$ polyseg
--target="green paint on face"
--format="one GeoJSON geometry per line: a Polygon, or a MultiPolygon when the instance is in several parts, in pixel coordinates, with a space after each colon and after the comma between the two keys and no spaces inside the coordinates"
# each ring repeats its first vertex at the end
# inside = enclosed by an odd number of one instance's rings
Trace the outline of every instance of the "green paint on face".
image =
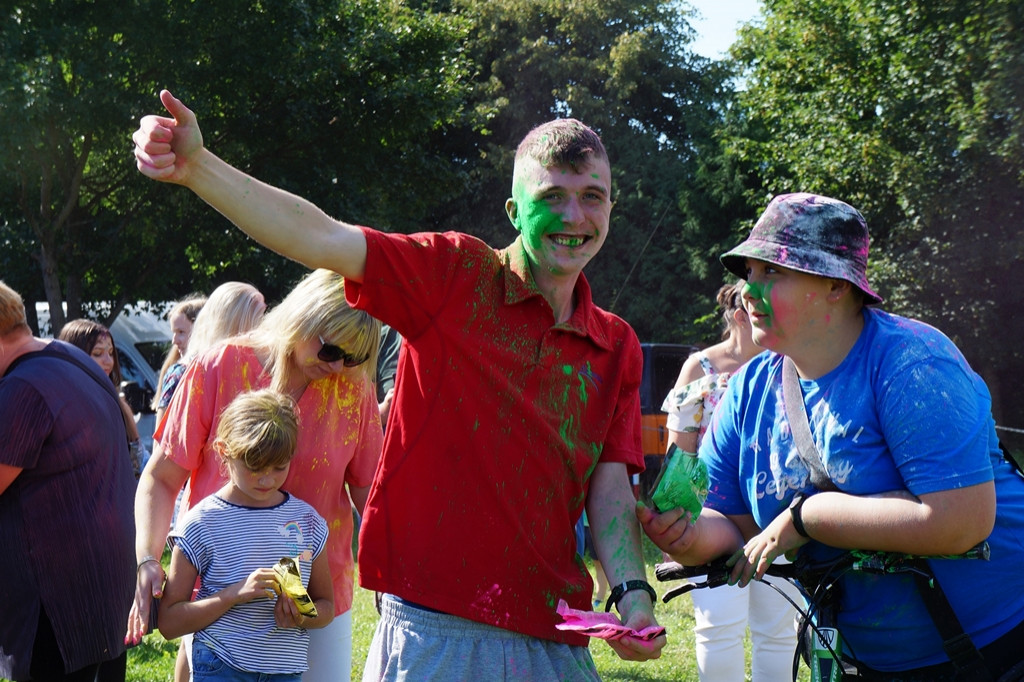
{"type": "Polygon", "coordinates": [[[527,254],[541,249],[543,236],[547,234],[560,231],[562,227],[561,215],[553,210],[551,206],[544,200],[533,197],[520,181],[516,181],[513,187],[513,199],[516,204],[515,228],[522,233],[524,240],[528,244],[527,254]]]}
{"type": "Polygon", "coordinates": [[[768,323],[770,324],[774,314],[770,298],[771,294],[772,283],[770,282],[763,284],[747,281],[744,287],[744,294],[749,296],[759,302],[762,309],[768,316],[768,323]]]}

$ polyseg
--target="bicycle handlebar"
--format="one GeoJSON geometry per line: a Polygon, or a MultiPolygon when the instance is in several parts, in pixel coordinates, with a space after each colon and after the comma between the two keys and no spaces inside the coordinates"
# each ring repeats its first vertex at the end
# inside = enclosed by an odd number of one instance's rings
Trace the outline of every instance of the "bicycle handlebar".
{"type": "MultiPolygon", "coordinates": [[[[812,606],[804,609],[775,585],[762,581],[780,593],[800,614],[800,640],[809,627],[814,634],[816,643],[794,653],[793,680],[797,681],[800,656],[812,670],[812,679],[838,679],[835,672],[842,670],[845,657],[835,619],[838,606],[837,581],[848,571],[882,574],[911,573],[933,580],[934,576],[926,561],[930,559],[990,559],[990,549],[986,540],[962,554],[926,556],[876,551],[845,551],[830,559],[813,562],[802,553],[794,563],[770,564],[764,574],[783,578],[797,587],[812,606]],[[823,636],[830,631],[831,637],[823,636]]],[[[663,582],[706,576],[702,582],[687,582],[666,592],[661,599],[664,603],[693,589],[718,587],[726,584],[733,568],[727,564],[729,557],[724,556],[702,565],[684,566],[676,562],[657,564],[654,569],[657,580],[663,582]]],[[[855,654],[850,650],[850,660],[855,660],[855,654]]]]}
{"type": "MultiPolygon", "coordinates": [[[[689,582],[666,592],[661,599],[665,603],[694,589],[718,587],[727,584],[732,567],[725,565],[729,557],[722,557],[706,564],[694,566],[684,566],[676,562],[661,563],[655,566],[655,577],[660,582],[666,582],[694,578],[700,576],[706,576],[705,580],[700,582],[689,582]]],[[[766,575],[790,579],[797,578],[797,572],[793,564],[771,564],[766,571],[766,575]]]]}
{"type": "MultiPolygon", "coordinates": [[[[936,559],[972,559],[989,560],[990,549],[986,540],[961,555],[915,555],[891,552],[851,550],[834,559],[815,564],[798,559],[795,563],[770,564],[764,575],[793,580],[811,571],[832,570],[845,567],[855,571],[873,573],[902,573],[918,571],[921,560],[936,559]]],[[[655,575],[659,583],[705,576],[705,581],[688,583],[668,591],[662,598],[663,603],[694,589],[712,588],[727,584],[732,568],[727,563],[729,557],[723,556],[706,564],[694,566],[684,566],[674,561],[655,565],[655,575]]]]}

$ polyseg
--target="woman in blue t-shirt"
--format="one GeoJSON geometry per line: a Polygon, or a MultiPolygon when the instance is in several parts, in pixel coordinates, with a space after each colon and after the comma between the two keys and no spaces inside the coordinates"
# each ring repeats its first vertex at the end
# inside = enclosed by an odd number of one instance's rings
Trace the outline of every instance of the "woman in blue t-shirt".
{"type": "MultiPolygon", "coordinates": [[[[726,554],[737,559],[730,582],[745,586],[786,552],[822,559],[853,548],[923,555],[955,555],[988,541],[991,560],[937,559],[928,563],[956,615],[994,680],[1024,659],[1024,571],[1024,481],[1003,458],[995,432],[988,389],[947,336],[928,325],[869,307],[882,301],[865,280],[869,234],[862,214],[843,202],[806,193],[775,197],[745,242],[721,257],[725,267],[748,281],[743,294],[755,343],[771,351],[755,357],[732,378],[698,452],[708,468],[710,488],[705,511],[693,525],[680,509],[657,515],[643,507],[637,512],[650,538],[682,564],[697,565],[726,554]],[[795,367],[802,410],[808,417],[814,460],[799,454],[783,396],[783,358],[795,367]]],[[[866,679],[934,680],[957,678],[915,579],[908,575],[848,572],[840,579],[838,623],[846,656],[866,679]]]]}

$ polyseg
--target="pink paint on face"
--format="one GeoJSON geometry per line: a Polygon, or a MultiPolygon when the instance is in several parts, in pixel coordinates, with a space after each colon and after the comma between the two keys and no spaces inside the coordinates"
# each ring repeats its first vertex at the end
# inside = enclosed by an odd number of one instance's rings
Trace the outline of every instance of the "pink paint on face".
{"type": "Polygon", "coordinates": [[[764,261],[747,259],[747,284],[744,289],[744,303],[751,321],[753,340],[758,345],[779,352],[786,352],[787,348],[804,341],[808,335],[817,335],[827,319],[820,311],[827,291],[828,279],[781,267],[764,261]]]}

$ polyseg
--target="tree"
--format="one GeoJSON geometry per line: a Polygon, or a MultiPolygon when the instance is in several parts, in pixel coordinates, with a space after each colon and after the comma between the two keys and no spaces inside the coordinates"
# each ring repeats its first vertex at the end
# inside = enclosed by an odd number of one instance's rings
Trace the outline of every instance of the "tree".
{"type": "Polygon", "coordinates": [[[100,0],[88,3],[21,3],[5,11],[0,48],[0,107],[6,114],[0,130],[0,196],[14,198],[2,203],[6,277],[19,282],[28,301],[45,294],[56,330],[64,322],[60,302],[67,301],[70,317],[81,316],[84,302],[108,301],[113,315],[130,300],[166,300],[229,278],[256,281],[272,301],[301,274],[301,268],[258,248],[193,197],[142,179],[134,169],[127,140],[139,114],[156,111],[158,90],[166,84],[199,112],[209,145],[260,177],[308,196],[349,219],[401,227],[423,216],[435,199],[421,187],[457,185],[460,176],[430,149],[430,142],[455,122],[474,129],[461,107],[468,65],[457,46],[466,28],[456,16],[413,10],[399,2],[304,0],[269,7],[258,0],[241,3],[184,3],[138,0],[128,3],[100,0]]]}
{"type": "MultiPolygon", "coordinates": [[[[1015,0],[800,0],[767,0],[763,25],[747,27],[734,51],[749,86],[739,99],[746,124],[732,130],[727,146],[730,156],[758,169],[762,195],[800,189],[841,197],[861,209],[873,231],[871,276],[892,309],[934,323],[953,338],[994,390],[999,416],[999,385],[1024,370],[1020,349],[1004,341],[1024,333],[1024,319],[1005,312],[1021,309],[1022,297],[1011,276],[1024,253],[1021,224],[1024,192],[1024,89],[1024,8],[1015,0]]],[[[1015,420],[1024,424],[1024,404],[1018,404],[1015,420]]]]}

